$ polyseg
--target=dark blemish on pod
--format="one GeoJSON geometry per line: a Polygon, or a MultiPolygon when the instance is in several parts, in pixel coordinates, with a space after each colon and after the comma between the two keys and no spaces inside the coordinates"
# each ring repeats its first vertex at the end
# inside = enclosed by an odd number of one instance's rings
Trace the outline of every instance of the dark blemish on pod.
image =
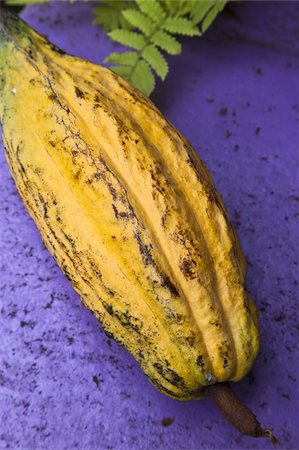
{"type": "Polygon", "coordinates": [[[163,371],[163,368],[161,364],[157,362],[152,365],[156,368],[156,369],[158,373],[162,375],[163,371]]]}
{"type": "Polygon", "coordinates": [[[85,96],[83,92],[76,86],[75,87],[75,92],[77,97],[83,99],[85,98],[85,96]]]}
{"type": "Polygon", "coordinates": [[[222,350],[224,349],[220,346],[218,349],[218,353],[219,355],[223,360],[223,367],[224,369],[228,367],[230,365],[228,364],[229,358],[229,351],[227,350],[222,350]]]}
{"type": "Polygon", "coordinates": [[[51,49],[52,50],[61,55],[66,55],[66,52],[62,50],[62,49],[51,43],[48,44],[48,45],[51,49]]]}
{"type": "Polygon", "coordinates": [[[72,235],[66,234],[62,229],[61,231],[64,235],[67,240],[70,244],[73,249],[76,250],[76,241],[70,236],[72,235]]]}
{"type": "Polygon", "coordinates": [[[117,192],[116,191],[112,184],[112,183],[106,181],[106,183],[108,187],[114,201],[116,201],[118,198],[117,192]]]}
{"type": "Polygon", "coordinates": [[[73,286],[77,286],[78,284],[75,280],[73,274],[71,273],[66,265],[62,265],[62,269],[66,277],[73,285],[73,286]]]}
{"type": "MultiPolygon", "coordinates": [[[[25,174],[26,172],[24,167],[22,163],[21,164],[20,155],[21,148],[18,144],[16,150],[16,158],[20,167],[22,172],[25,174]]],[[[11,144],[11,148],[13,148],[12,143],[11,144]]]]}
{"type": "Polygon", "coordinates": [[[78,180],[82,173],[82,169],[80,168],[74,175],[74,179],[77,180],[78,180]]]}
{"type": "Polygon", "coordinates": [[[130,315],[127,310],[125,313],[115,311],[115,316],[120,323],[124,328],[129,328],[133,330],[140,335],[141,334],[140,327],[138,324],[132,322],[137,320],[135,317],[131,316],[130,315]]]}
{"type": "Polygon", "coordinates": [[[49,218],[48,213],[48,202],[44,200],[41,194],[39,192],[38,196],[41,203],[41,205],[43,209],[45,219],[48,219],[49,218]]]}
{"type": "Polygon", "coordinates": [[[168,367],[167,372],[171,375],[172,379],[172,384],[179,387],[185,387],[185,383],[182,377],[181,377],[173,370],[169,368],[168,367]]]}
{"type": "Polygon", "coordinates": [[[32,50],[30,49],[29,48],[28,53],[29,57],[32,58],[33,58],[34,55],[33,54],[32,50]]]}
{"type": "MultiPolygon", "coordinates": [[[[161,363],[157,362],[153,364],[153,365],[161,376],[171,384],[175,386],[180,388],[184,388],[185,384],[183,378],[178,375],[174,370],[168,367],[164,368],[161,363]]],[[[165,361],[167,367],[169,365],[168,361],[165,361]]]]}
{"type": "Polygon", "coordinates": [[[129,219],[131,216],[131,214],[126,212],[119,212],[117,208],[113,203],[112,206],[112,207],[116,218],[118,219],[120,218],[125,219],[129,219]]]}
{"type": "Polygon", "coordinates": [[[196,362],[198,366],[202,369],[204,368],[204,359],[202,355],[199,355],[197,358],[196,362]]]}
{"type": "Polygon", "coordinates": [[[170,396],[178,399],[182,397],[182,396],[175,393],[169,389],[168,389],[160,382],[155,379],[151,378],[150,377],[151,382],[159,391],[169,395],[170,396]]]}
{"type": "Polygon", "coordinates": [[[102,304],[105,309],[108,313],[109,315],[113,316],[114,312],[112,306],[104,301],[102,301],[102,304]]]}
{"type": "Polygon", "coordinates": [[[210,320],[209,323],[209,325],[214,326],[217,328],[221,327],[220,326],[220,325],[219,321],[215,320],[210,320]]]}
{"type": "MultiPolygon", "coordinates": [[[[182,323],[184,321],[184,317],[183,315],[178,313],[171,310],[166,309],[166,315],[169,320],[175,323],[182,323]]],[[[186,339],[187,341],[187,338],[186,339]]]]}
{"type": "Polygon", "coordinates": [[[140,349],[138,352],[138,357],[143,360],[145,359],[145,357],[142,351],[140,349]]]}
{"type": "Polygon", "coordinates": [[[181,261],[179,268],[180,267],[181,272],[183,273],[186,279],[192,279],[196,278],[195,270],[194,270],[196,265],[195,261],[193,259],[189,259],[185,258],[181,261]]]}
{"type": "Polygon", "coordinates": [[[139,248],[141,254],[146,265],[150,264],[150,265],[154,266],[154,262],[152,258],[152,256],[147,246],[147,245],[144,244],[141,239],[140,233],[139,231],[134,234],[134,235],[137,241],[139,248]]]}
{"type": "Polygon", "coordinates": [[[259,127],[257,127],[255,131],[255,134],[258,135],[260,134],[261,128],[259,127]]]}
{"type": "Polygon", "coordinates": [[[188,345],[193,346],[195,342],[196,338],[194,333],[192,332],[193,333],[188,336],[186,336],[185,340],[187,341],[188,345]]]}
{"type": "Polygon", "coordinates": [[[162,275],[162,286],[167,288],[170,292],[170,293],[176,297],[179,297],[179,293],[176,288],[167,275],[162,275]]]}
{"type": "Polygon", "coordinates": [[[104,178],[104,176],[102,172],[98,172],[94,173],[91,177],[92,178],[87,179],[86,182],[88,184],[92,184],[94,180],[99,180],[104,178]]]}

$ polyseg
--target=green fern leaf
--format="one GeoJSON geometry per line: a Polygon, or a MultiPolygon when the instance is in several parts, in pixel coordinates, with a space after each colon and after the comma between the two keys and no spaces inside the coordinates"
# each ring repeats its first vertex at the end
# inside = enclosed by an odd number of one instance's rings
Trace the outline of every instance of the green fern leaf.
{"type": "Polygon", "coordinates": [[[195,27],[191,21],[186,18],[180,17],[168,17],[163,24],[162,27],[165,30],[172,33],[185,35],[188,36],[199,36],[200,34],[199,30],[195,27]]]}
{"type": "Polygon", "coordinates": [[[112,68],[113,72],[117,73],[117,74],[126,79],[128,79],[128,77],[131,71],[131,67],[130,66],[126,66],[120,65],[112,68]]]}
{"type": "Polygon", "coordinates": [[[173,17],[183,17],[189,15],[190,17],[192,11],[195,6],[202,2],[202,0],[179,0],[181,1],[175,0],[164,0],[163,5],[167,11],[168,12],[168,16],[173,17]]]}
{"type": "Polygon", "coordinates": [[[103,29],[105,33],[117,28],[120,26],[118,16],[118,14],[111,14],[111,8],[105,5],[101,5],[99,6],[94,8],[93,11],[96,17],[94,18],[92,23],[96,25],[100,25],[103,29]]]}
{"type": "Polygon", "coordinates": [[[111,53],[104,61],[104,62],[108,62],[116,64],[133,66],[137,61],[139,55],[135,52],[125,52],[123,53],[111,53]]]}
{"type": "Polygon", "coordinates": [[[127,9],[122,12],[123,17],[134,27],[139,29],[145,36],[149,36],[153,31],[154,29],[154,25],[152,21],[145,15],[139,11],[132,9],[127,9]]]}
{"type": "Polygon", "coordinates": [[[215,3],[215,0],[205,0],[203,1],[195,2],[193,6],[190,11],[190,16],[191,14],[193,24],[199,24],[204,18],[210,9],[214,7],[215,3]]]}
{"type": "Polygon", "coordinates": [[[161,79],[164,80],[168,72],[168,64],[164,57],[158,49],[154,45],[150,45],[146,47],[142,53],[142,57],[149,63],[156,72],[161,79]]]}
{"type": "Polygon", "coordinates": [[[157,0],[135,0],[140,10],[156,23],[159,22],[166,17],[166,14],[159,1],[157,0]]]}
{"type": "Polygon", "coordinates": [[[209,11],[205,17],[201,25],[201,29],[203,33],[204,33],[211,24],[217,15],[224,7],[227,1],[225,0],[221,0],[223,1],[216,1],[212,9],[210,10],[209,11]]]}
{"type": "Polygon", "coordinates": [[[191,11],[194,7],[194,5],[200,3],[200,1],[196,0],[185,0],[180,2],[180,6],[178,14],[178,16],[183,16],[190,15],[191,11]]]}
{"type": "Polygon", "coordinates": [[[140,50],[144,47],[146,42],[144,38],[141,34],[134,32],[122,29],[116,29],[108,33],[108,36],[114,41],[129,47],[136,48],[134,49],[140,50]]]}
{"type": "Polygon", "coordinates": [[[160,30],[152,36],[151,41],[154,44],[167,52],[172,55],[180,54],[181,52],[181,45],[175,38],[171,36],[167,33],[161,30],[160,30]]]}
{"type": "Polygon", "coordinates": [[[146,95],[149,96],[154,89],[155,85],[155,79],[151,69],[148,63],[144,60],[140,60],[137,64],[134,70],[128,80],[130,82],[136,87],[140,90],[146,95]]]}
{"type": "MultiPolygon", "coordinates": [[[[93,8],[93,12],[95,16],[93,23],[99,25],[103,28],[104,32],[107,33],[117,28],[130,29],[132,28],[131,24],[123,17],[122,13],[128,6],[128,2],[124,0],[103,0],[100,5],[93,8]]],[[[134,6],[135,3],[131,3],[133,4],[129,6],[134,6]]]]}
{"type": "Polygon", "coordinates": [[[164,0],[163,5],[167,12],[167,15],[172,16],[176,15],[178,8],[178,1],[176,0],[164,0]]]}

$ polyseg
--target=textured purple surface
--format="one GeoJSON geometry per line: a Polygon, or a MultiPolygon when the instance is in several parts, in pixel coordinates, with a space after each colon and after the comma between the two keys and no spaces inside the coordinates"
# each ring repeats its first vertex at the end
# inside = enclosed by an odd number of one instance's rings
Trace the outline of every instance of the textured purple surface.
{"type": "MultiPolygon", "coordinates": [[[[170,74],[164,84],[158,84],[153,101],[192,143],[212,173],[237,230],[248,261],[248,288],[259,307],[262,338],[261,352],[250,374],[234,388],[264,424],[273,428],[284,449],[299,449],[299,437],[296,415],[298,411],[298,316],[296,300],[298,293],[298,230],[294,227],[298,214],[298,189],[299,111],[299,2],[251,2],[232,6],[234,14],[224,14],[203,39],[185,39],[182,56],[170,58],[170,74]]],[[[164,397],[151,386],[131,356],[106,336],[94,318],[84,307],[42,243],[34,223],[27,215],[9,173],[1,146],[0,157],[0,281],[1,303],[0,326],[1,339],[0,356],[0,448],[43,449],[194,449],[272,449],[271,443],[239,436],[224,420],[209,399],[183,403],[164,397]]],[[[51,5],[27,7],[22,16],[34,27],[68,52],[99,63],[118,46],[108,41],[99,28],[91,26],[91,5],[82,3],[69,4],[55,2],[51,5]]]]}

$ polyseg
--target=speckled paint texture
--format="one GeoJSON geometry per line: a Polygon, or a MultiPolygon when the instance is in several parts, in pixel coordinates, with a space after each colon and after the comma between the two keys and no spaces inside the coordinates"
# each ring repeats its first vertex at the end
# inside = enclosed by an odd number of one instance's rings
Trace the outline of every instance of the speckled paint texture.
{"type": "MultiPolygon", "coordinates": [[[[158,84],[152,100],[191,142],[211,172],[237,230],[248,262],[247,285],[259,308],[262,340],[261,352],[250,374],[234,388],[249,407],[253,409],[263,424],[272,428],[285,449],[299,449],[298,405],[298,230],[295,223],[298,218],[299,80],[299,2],[242,2],[234,5],[222,15],[203,38],[183,39],[183,55],[169,58],[170,73],[165,82],[158,84]]],[[[34,223],[26,213],[9,172],[1,146],[0,153],[0,287],[1,298],[0,331],[0,448],[61,450],[66,449],[173,449],[272,449],[270,442],[240,436],[223,418],[209,399],[182,403],[163,396],[152,387],[131,356],[106,336],[92,314],[83,307],[78,297],[43,245],[34,223]]],[[[29,6],[22,13],[22,18],[66,51],[98,63],[119,46],[109,41],[99,28],[91,25],[93,4],[54,2],[50,5],[29,6]]]]}

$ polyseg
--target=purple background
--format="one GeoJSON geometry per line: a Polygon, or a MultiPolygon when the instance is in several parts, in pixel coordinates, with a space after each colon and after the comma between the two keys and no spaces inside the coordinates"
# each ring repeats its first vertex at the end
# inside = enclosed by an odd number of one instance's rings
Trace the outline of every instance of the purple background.
{"type": "MultiPolygon", "coordinates": [[[[296,297],[298,293],[298,230],[294,227],[298,214],[298,188],[299,112],[299,2],[241,2],[222,15],[203,38],[183,39],[183,54],[169,59],[171,71],[164,84],[159,83],[152,99],[163,112],[192,143],[211,172],[237,230],[248,262],[248,288],[259,307],[262,338],[261,352],[250,374],[234,387],[241,397],[255,412],[263,424],[272,428],[285,449],[299,449],[299,427],[295,424],[298,411],[298,323],[296,297]]],[[[153,388],[130,355],[107,337],[95,319],[84,307],[42,243],[35,225],[26,213],[8,170],[1,146],[0,157],[0,290],[1,294],[0,335],[0,448],[43,449],[194,449],[273,449],[270,442],[240,436],[221,416],[209,399],[181,403],[165,397],[153,388]]],[[[91,25],[91,3],[55,3],[29,7],[21,14],[30,24],[68,52],[99,63],[112,51],[120,48],[105,37],[100,28],[91,25]]]]}

